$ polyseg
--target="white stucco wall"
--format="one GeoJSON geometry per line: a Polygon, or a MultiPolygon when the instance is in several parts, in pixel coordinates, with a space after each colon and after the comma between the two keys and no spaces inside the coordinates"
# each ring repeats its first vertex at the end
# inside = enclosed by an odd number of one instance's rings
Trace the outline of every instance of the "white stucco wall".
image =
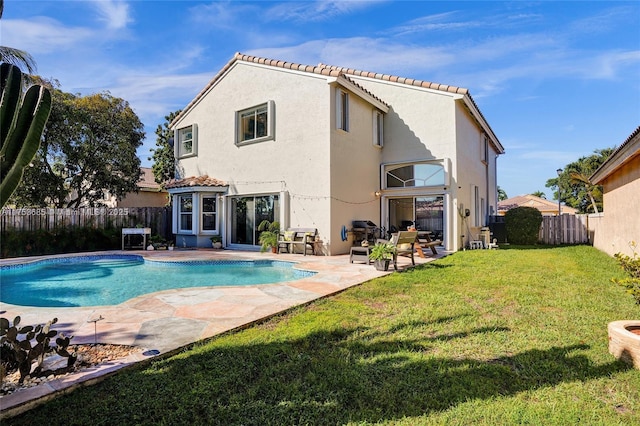
{"type": "Polygon", "coordinates": [[[470,208],[471,183],[481,186],[482,197],[486,199],[486,167],[495,184],[495,154],[490,154],[488,166],[480,162],[481,132],[460,103],[461,95],[357,76],[349,77],[391,107],[384,118],[384,148],[373,146],[373,104],[352,91],[342,82],[321,75],[238,61],[234,63],[199,102],[176,123],[175,129],[197,123],[197,156],[178,160],[179,177],[207,175],[228,183],[230,195],[240,194],[253,195],[272,193],[286,194],[281,220],[283,227],[314,227],[318,229],[327,254],[347,253],[352,243],[340,241],[341,226],[351,227],[351,221],[357,219],[370,220],[385,227],[381,217],[382,204],[398,190],[385,190],[381,200],[374,193],[383,187],[380,164],[437,160],[446,166],[448,180],[443,187],[418,189],[419,195],[444,195],[445,211],[448,250],[458,249],[462,226],[457,211],[459,199],[470,208]],[[243,146],[235,146],[235,112],[261,104],[273,100],[275,107],[275,139],[243,146]],[[348,132],[336,128],[335,91],[337,87],[350,93],[350,127],[348,132]]]}
{"type": "MultiPolygon", "coordinates": [[[[380,215],[380,201],[374,193],[379,190],[379,167],[383,150],[373,145],[373,112],[375,108],[369,103],[350,92],[349,103],[349,131],[345,132],[336,126],[335,102],[332,103],[330,127],[331,131],[331,158],[330,162],[331,176],[331,216],[330,230],[331,254],[348,253],[352,244],[352,240],[342,241],[339,234],[343,225],[351,229],[353,220],[370,220],[378,224],[380,215]]],[[[331,92],[335,98],[336,85],[331,92]]]]}
{"type": "Polygon", "coordinates": [[[419,88],[402,84],[355,76],[349,77],[390,105],[390,110],[385,119],[385,147],[382,154],[382,163],[393,163],[411,160],[427,160],[449,158],[455,157],[455,120],[453,100],[456,95],[439,91],[419,88]]]}
{"type": "MultiPolygon", "coordinates": [[[[386,164],[409,161],[432,160],[443,160],[448,168],[450,179],[445,187],[421,191],[424,194],[443,194],[445,198],[445,216],[448,237],[446,243],[447,250],[457,250],[461,243],[461,235],[467,233],[466,224],[458,214],[458,207],[461,205],[474,211],[472,199],[473,195],[472,186],[476,184],[487,206],[496,206],[497,202],[495,191],[489,188],[496,188],[496,150],[490,146],[488,158],[486,164],[481,161],[482,131],[463,105],[462,95],[362,77],[352,76],[358,83],[392,106],[385,119],[385,147],[382,153],[382,162],[386,164]]],[[[388,190],[385,195],[390,196],[394,195],[394,190],[388,190]]],[[[484,216],[478,221],[484,224],[484,216]]]]}
{"type": "Polygon", "coordinates": [[[330,91],[325,77],[304,73],[297,73],[237,61],[201,101],[176,124],[177,129],[197,122],[198,130],[198,156],[178,161],[182,177],[207,175],[229,183],[229,194],[256,194],[288,192],[290,207],[287,223],[282,223],[282,227],[315,227],[321,230],[328,229],[328,215],[310,215],[309,211],[328,211],[330,187],[329,171],[329,117],[330,91]],[[235,112],[264,103],[271,100],[275,103],[275,139],[241,146],[235,145],[235,112]]]}
{"type": "Polygon", "coordinates": [[[281,200],[282,211],[281,216],[282,227],[313,227],[318,229],[326,254],[348,253],[351,242],[341,242],[340,232],[343,225],[350,229],[352,220],[365,218],[377,221],[379,214],[379,201],[374,194],[379,188],[380,149],[373,146],[373,106],[350,92],[350,132],[336,129],[335,110],[335,91],[338,84],[334,79],[307,73],[301,73],[239,62],[176,124],[176,129],[197,123],[197,156],[179,160],[180,177],[208,175],[229,184],[229,194],[257,194],[287,192],[287,200],[281,200]],[[275,139],[242,146],[235,146],[235,112],[270,101],[275,103],[275,139]]]}

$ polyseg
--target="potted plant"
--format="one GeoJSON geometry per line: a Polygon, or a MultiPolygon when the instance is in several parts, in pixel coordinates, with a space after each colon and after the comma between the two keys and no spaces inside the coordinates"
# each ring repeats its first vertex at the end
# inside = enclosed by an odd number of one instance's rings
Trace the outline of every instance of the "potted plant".
{"type": "Polygon", "coordinates": [[[217,235],[215,235],[210,237],[211,242],[214,249],[221,249],[222,247],[222,241],[221,236],[217,235]]]}
{"type": "Polygon", "coordinates": [[[380,271],[387,271],[389,266],[390,260],[392,259],[395,252],[395,246],[388,242],[378,242],[371,248],[369,256],[370,259],[373,260],[375,268],[380,271]]]}
{"type": "MultiPolygon", "coordinates": [[[[637,369],[640,369],[640,320],[621,320],[612,322],[608,324],[609,343],[609,352],[619,359],[632,365],[637,369]]],[[[612,281],[627,288],[627,292],[635,298],[637,304],[640,305],[640,258],[636,252],[637,246],[636,242],[629,243],[634,255],[628,256],[621,253],[616,253],[615,256],[621,266],[630,277],[620,280],[616,278],[612,281]]]]}
{"type": "Polygon", "coordinates": [[[261,245],[261,252],[264,252],[270,248],[273,253],[276,253],[280,231],[280,225],[278,221],[271,222],[267,220],[263,220],[258,227],[258,231],[261,232],[259,236],[259,242],[261,245]]]}
{"type": "Polygon", "coordinates": [[[158,235],[153,235],[148,239],[150,240],[150,244],[153,245],[153,246],[155,250],[164,249],[167,247],[165,239],[162,236],[158,235]]]}

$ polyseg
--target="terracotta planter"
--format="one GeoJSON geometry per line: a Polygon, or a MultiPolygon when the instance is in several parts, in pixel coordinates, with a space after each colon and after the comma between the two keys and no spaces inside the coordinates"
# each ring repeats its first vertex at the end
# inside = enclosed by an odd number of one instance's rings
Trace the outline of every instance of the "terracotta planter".
{"type": "Polygon", "coordinates": [[[619,359],[631,365],[636,369],[640,369],[640,320],[624,320],[612,322],[608,324],[609,343],[609,352],[619,359]]]}

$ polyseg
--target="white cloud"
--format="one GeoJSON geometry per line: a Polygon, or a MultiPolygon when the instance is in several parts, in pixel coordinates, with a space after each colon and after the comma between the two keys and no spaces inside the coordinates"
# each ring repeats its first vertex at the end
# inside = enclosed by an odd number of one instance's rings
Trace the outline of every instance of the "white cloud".
{"type": "Polygon", "coordinates": [[[91,2],[91,4],[95,6],[99,16],[99,20],[105,23],[107,28],[111,30],[120,30],[126,28],[128,24],[134,22],[130,15],[130,6],[126,1],[112,0],[102,0],[91,2]]]}
{"type": "Polygon", "coordinates": [[[406,71],[420,71],[437,69],[453,63],[456,59],[454,54],[445,49],[416,46],[409,46],[382,39],[375,39],[364,37],[356,37],[352,38],[317,40],[309,41],[299,45],[277,48],[271,48],[255,49],[244,53],[276,59],[285,58],[289,61],[312,65],[322,62],[329,65],[344,66],[368,71],[394,73],[403,70],[403,76],[410,77],[406,71]]]}
{"type": "Polygon", "coordinates": [[[41,53],[49,53],[52,51],[63,51],[70,50],[77,44],[93,37],[94,35],[93,31],[86,28],[78,27],[67,27],[54,19],[43,17],[35,17],[28,20],[17,19],[13,20],[2,19],[2,44],[8,46],[25,50],[34,55],[41,53]]]}
{"type": "Polygon", "coordinates": [[[192,21],[199,23],[210,29],[220,29],[240,31],[246,31],[247,23],[255,23],[263,12],[258,7],[241,2],[232,2],[228,1],[218,1],[207,4],[201,4],[190,8],[189,10],[192,21]]]}
{"type": "Polygon", "coordinates": [[[454,17],[458,12],[448,12],[438,14],[423,16],[409,21],[404,24],[392,29],[391,32],[397,35],[405,35],[428,31],[440,31],[463,30],[469,30],[487,25],[484,21],[466,21],[462,20],[456,21],[451,21],[447,18],[454,17]]]}
{"type": "Polygon", "coordinates": [[[295,2],[287,2],[279,3],[267,10],[266,15],[266,19],[280,21],[284,20],[291,21],[324,21],[341,15],[350,14],[380,3],[382,1],[347,0],[315,0],[317,1],[295,2]]]}

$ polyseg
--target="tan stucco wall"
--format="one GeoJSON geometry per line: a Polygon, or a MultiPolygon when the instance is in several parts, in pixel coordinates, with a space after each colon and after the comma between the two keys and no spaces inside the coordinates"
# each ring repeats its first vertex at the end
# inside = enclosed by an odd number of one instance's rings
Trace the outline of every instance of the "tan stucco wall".
{"type": "Polygon", "coordinates": [[[131,194],[126,196],[121,200],[116,202],[116,207],[165,207],[168,203],[169,200],[167,192],[153,192],[141,191],[136,194],[131,194]]]}
{"type": "MultiPolygon", "coordinates": [[[[348,253],[352,244],[352,240],[341,241],[340,233],[342,226],[351,229],[353,220],[370,220],[379,225],[380,209],[380,200],[375,196],[375,192],[379,190],[379,167],[383,150],[373,145],[373,112],[375,108],[369,103],[351,93],[349,103],[349,119],[350,127],[348,132],[336,128],[335,103],[332,103],[332,110],[330,126],[331,130],[331,158],[330,162],[331,176],[331,216],[330,230],[331,254],[348,253]]],[[[333,87],[332,96],[335,96],[336,87],[333,87]]]]}
{"type": "Polygon", "coordinates": [[[604,190],[603,202],[604,214],[600,228],[594,234],[594,246],[599,249],[611,255],[619,252],[632,256],[633,252],[629,244],[633,240],[640,246],[640,155],[637,155],[618,169],[602,183],[604,190]]]}

